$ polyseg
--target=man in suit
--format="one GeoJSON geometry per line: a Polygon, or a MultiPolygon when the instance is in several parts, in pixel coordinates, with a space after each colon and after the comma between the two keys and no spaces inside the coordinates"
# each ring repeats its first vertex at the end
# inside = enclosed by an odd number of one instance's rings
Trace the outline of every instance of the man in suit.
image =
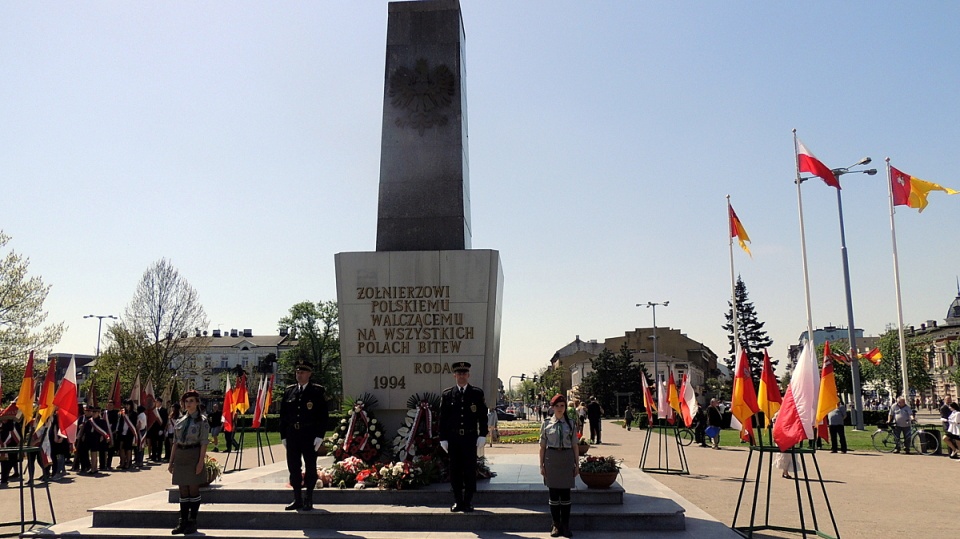
{"type": "Polygon", "coordinates": [[[488,432],[487,421],[487,410],[482,389],[468,384],[471,364],[466,362],[457,362],[452,365],[456,384],[442,392],[440,405],[439,434],[441,446],[450,455],[450,477],[454,495],[455,505],[451,508],[452,512],[473,512],[472,499],[476,490],[477,466],[477,451],[484,446],[488,432]]]}
{"type": "Polygon", "coordinates": [[[317,470],[317,452],[322,443],[328,420],[328,414],[324,388],[318,384],[311,383],[312,366],[304,361],[296,367],[296,383],[286,386],[280,408],[280,430],[281,440],[286,450],[289,479],[294,491],[294,501],[285,507],[285,511],[301,509],[308,511],[313,510],[313,492],[318,479],[317,470]],[[305,486],[305,494],[300,493],[305,486]]]}

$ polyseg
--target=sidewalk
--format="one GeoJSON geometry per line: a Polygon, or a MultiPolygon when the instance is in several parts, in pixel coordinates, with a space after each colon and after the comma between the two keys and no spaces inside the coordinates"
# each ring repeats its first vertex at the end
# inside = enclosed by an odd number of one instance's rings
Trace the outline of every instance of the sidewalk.
{"type": "MultiPolygon", "coordinates": [[[[833,454],[821,451],[817,453],[817,459],[842,539],[872,539],[878,537],[944,537],[953,535],[957,527],[945,516],[953,513],[960,463],[943,456],[902,455],[863,451],[833,454]]],[[[650,474],[655,479],[727,525],[732,523],[749,450],[747,446],[714,450],[693,445],[684,448],[691,474],[687,476],[650,474]]],[[[590,447],[590,455],[612,455],[624,459],[624,466],[638,467],[646,430],[627,430],[605,420],[602,445],[590,447]]],[[[796,513],[796,498],[794,482],[780,478],[774,469],[771,506],[782,510],[771,512],[771,523],[779,516],[786,520],[796,513]]],[[[822,517],[821,530],[832,532],[828,515],[818,511],[818,517],[822,517]]],[[[939,416],[918,414],[921,423],[939,423],[939,416]]],[[[740,527],[749,521],[749,504],[745,514],[743,506],[737,523],[740,527]]],[[[765,533],[754,537],[800,536],[765,533]]],[[[752,495],[752,481],[745,490],[752,495]]]]}
{"type": "MultiPolygon", "coordinates": [[[[920,537],[949,536],[955,530],[950,517],[960,464],[943,456],[911,456],[860,451],[843,454],[818,453],[817,457],[841,536],[845,539],[862,539],[893,536],[920,537]]],[[[650,476],[723,523],[731,525],[748,453],[747,446],[716,451],[693,445],[685,448],[691,475],[681,476],[654,474],[650,476]]],[[[109,473],[99,477],[73,475],[50,486],[58,523],[87,516],[90,508],[160,491],[170,486],[170,477],[162,463],[139,471],[109,473]]],[[[603,444],[591,447],[590,455],[613,455],[624,460],[623,466],[638,467],[646,430],[628,431],[608,421],[604,425],[603,444]]],[[[779,510],[771,513],[771,521],[796,515],[794,483],[774,475],[772,505],[779,510]]],[[[16,487],[0,488],[0,522],[19,519],[19,496],[16,487]]],[[[484,450],[489,455],[534,454],[539,450],[535,444],[497,444],[484,450]]],[[[251,448],[244,451],[243,461],[245,469],[256,468],[256,452],[251,448]]],[[[48,518],[45,493],[37,489],[39,519],[48,518]]],[[[282,463],[286,457],[283,447],[277,444],[273,449],[274,462],[282,463]]],[[[738,525],[746,524],[750,513],[742,508],[738,525]]],[[[821,529],[830,531],[828,516],[823,512],[821,529]]],[[[765,532],[754,537],[800,536],[789,534],[771,534],[765,532]]],[[[210,453],[222,463],[224,453],[210,453]]],[[[752,482],[746,490],[752,494],[752,482]]]]}

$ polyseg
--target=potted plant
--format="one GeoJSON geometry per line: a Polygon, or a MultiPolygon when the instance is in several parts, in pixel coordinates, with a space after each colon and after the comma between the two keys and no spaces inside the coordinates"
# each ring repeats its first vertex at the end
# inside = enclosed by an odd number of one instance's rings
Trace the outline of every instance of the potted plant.
{"type": "Polygon", "coordinates": [[[204,471],[206,474],[206,482],[200,486],[207,486],[222,476],[223,470],[221,466],[217,460],[211,456],[207,455],[204,460],[204,471]]]}
{"type": "Polygon", "coordinates": [[[586,438],[582,437],[582,435],[577,435],[579,436],[578,449],[578,454],[582,456],[587,454],[591,446],[590,445],[586,438]]]}
{"type": "Polygon", "coordinates": [[[585,456],[580,458],[580,476],[582,481],[590,488],[604,489],[612,485],[619,473],[621,460],[613,456],[585,456]]]}

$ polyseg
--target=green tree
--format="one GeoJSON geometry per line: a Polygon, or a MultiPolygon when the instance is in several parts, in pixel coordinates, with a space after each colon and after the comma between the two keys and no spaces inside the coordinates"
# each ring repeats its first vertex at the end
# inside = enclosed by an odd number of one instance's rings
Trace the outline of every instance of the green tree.
{"type": "Polygon", "coordinates": [[[338,398],[342,396],[342,373],[340,357],[339,328],[339,315],[336,301],[329,300],[315,303],[308,301],[299,302],[290,308],[288,315],[278,320],[279,329],[288,328],[296,333],[297,344],[294,348],[281,354],[278,365],[281,373],[291,378],[296,364],[301,361],[309,361],[313,366],[313,379],[326,388],[327,394],[338,398]]]}
{"type": "MultiPolygon", "coordinates": [[[[59,341],[64,330],[64,323],[42,326],[49,314],[42,308],[51,286],[45,285],[41,277],[28,275],[29,260],[11,249],[0,260],[0,369],[3,379],[7,381],[5,388],[7,399],[0,395],[0,402],[6,402],[19,388],[18,382],[22,380],[29,351],[35,350],[35,373],[42,378],[45,372],[46,363],[44,359],[48,350],[59,341]]],[[[4,251],[11,238],[0,230],[0,252],[4,251]]]]}
{"type": "MultiPolygon", "coordinates": [[[[773,343],[764,329],[764,323],[760,321],[754,307],[753,303],[749,301],[746,287],[742,279],[738,275],[735,287],[736,308],[740,346],[746,350],[752,373],[755,380],[759,380],[762,370],[764,349],[769,348],[773,343]]],[[[733,307],[728,301],[728,310],[725,316],[726,322],[721,328],[728,332],[729,356],[724,359],[727,368],[733,373],[736,360],[736,348],[734,343],[733,312],[733,307]]],[[[771,359],[771,364],[774,368],[778,365],[778,360],[771,359]]]]}
{"type": "Polygon", "coordinates": [[[596,397],[607,414],[611,415],[622,409],[626,402],[618,402],[617,393],[629,393],[629,402],[635,405],[642,405],[643,401],[640,377],[644,376],[648,379],[648,384],[652,385],[652,381],[644,366],[641,362],[633,360],[632,353],[625,341],[616,355],[605,347],[591,362],[593,370],[584,377],[580,393],[582,398],[596,397]]]}
{"type": "MultiPolygon", "coordinates": [[[[868,362],[861,362],[862,371],[868,379],[892,388],[895,395],[901,395],[903,390],[898,330],[892,329],[883,334],[880,339],[879,347],[883,357],[879,365],[873,365],[868,362]]],[[[905,344],[909,382],[911,389],[920,391],[932,387],[932,380],[926,366],[925,346],[922,340],[907,338],[905,344]]]]}
{"type": "Polygon", "coordinates": [[[203,349],[203,340],[189,337],[193,332],[208,325],[207,318],[196,291],[168,259],[163,258],[153,263],[143,274],[132,299],[118,324],[123,331],[108,332],[108,338],[117,339],[110,342],[119,346],[127,361],[135,361],[143,384],[152,379],[156,392],[162,391],[174,373],[179,371],[203,349]]]}

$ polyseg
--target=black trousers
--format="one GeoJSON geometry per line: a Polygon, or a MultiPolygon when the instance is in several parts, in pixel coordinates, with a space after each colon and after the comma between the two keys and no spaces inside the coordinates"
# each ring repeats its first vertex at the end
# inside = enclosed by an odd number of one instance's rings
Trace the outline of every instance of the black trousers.
{"type": "Polygon", "coordinates": [[[300,431],[292,430],[286,437],[286,454],[290,485],[297,491],[304,486],[309,490],[314,490],[318,479],[317,468],[317,454],[313,444],[317,436],[315,432],[306,430],[300,431]]]}
{"type": "Polygon", "coordinates": [[[844,427],[843,425],[830,425],[829,429],[831,440],[831,450],[835,451],[839,450],[843,452],[847,452],[847,445],[844,427]],[[839,438],[839,447],[838,444],[838,436],[839,438]]]}
{"type": "Polygon", "coordinates": [[[598,443],[602,443],[601,436],[601,422],[600,418],[595,418],[597,419],[589,418],[590,429],[590,433],[591,441],[594,441],[598,443]]]}
{"type": "Polygon", "coordinates": [[[450,470],[451,485],[456,503],[471,503],[473,495],[476,491],[477,477],[477,435],[453,438],[449,440],[450,470]]]}

